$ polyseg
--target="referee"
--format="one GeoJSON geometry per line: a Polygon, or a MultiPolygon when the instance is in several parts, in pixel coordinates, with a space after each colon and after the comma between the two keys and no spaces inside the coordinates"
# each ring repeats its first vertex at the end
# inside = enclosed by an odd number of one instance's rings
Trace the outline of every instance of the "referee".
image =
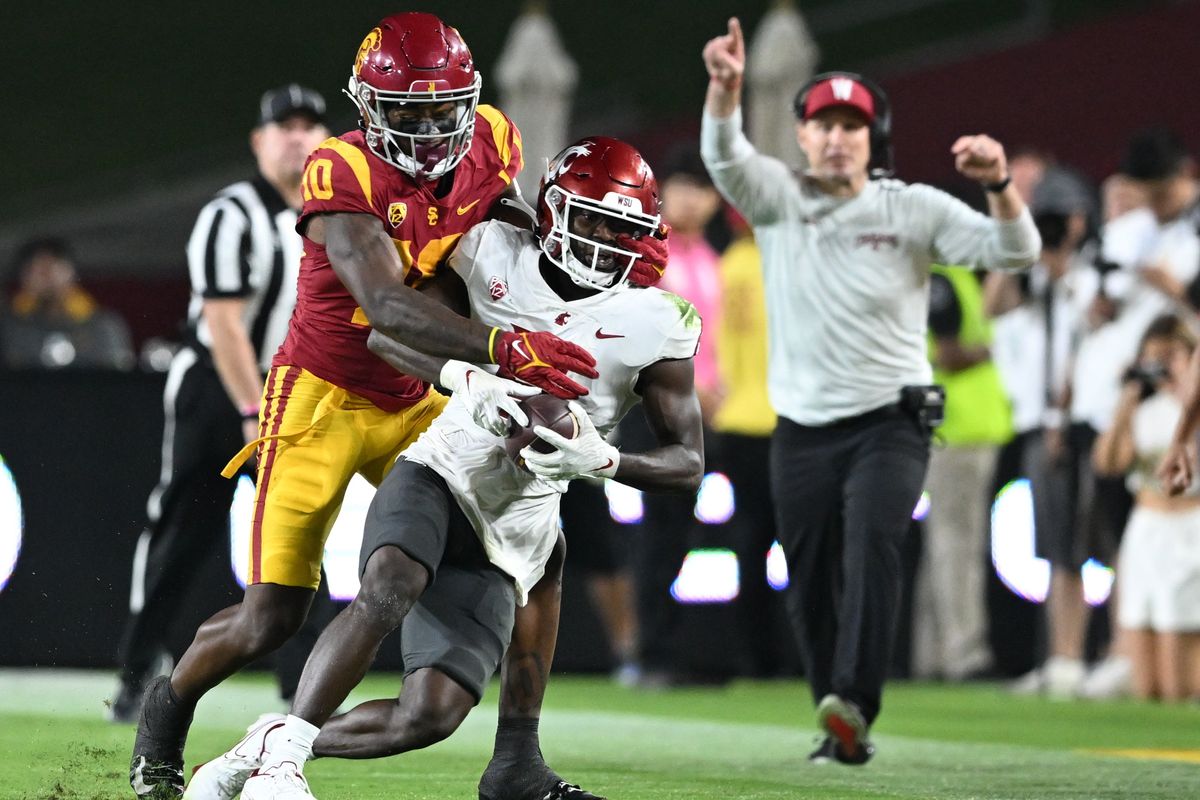
{"type": "Polygon", "coordinates": [[[1015,270],[1031,265],[1040,251],[1037,231],[1008,175],[1003,147],[986,136],[962,136],[951,148],[959,172],[981,183],[987,194],[990,219],[933,187],[874,178],[888,172],[890,112],[883,93],[857,74],[835,73],[818,76],[796,96],[798,141],[811,166],[798,176],[777,160],[758,154],[741,132],[740,96],[745,54],[740,24],[731,18],[727,34],[709,41],[702,53],[710,78],[702,124],[702,154],[718,188],[753,226],[762,254],[769,324],[769,391],[779,422],[772,441],[771,468],[779,536],[789,568],[788,610],[826,737],[810,760],[862,764],[873,754],[868,729],[878,714],[900,598],[899,548],[922,488],[929,454],[929,429],[939,421],[940,390],[932,386],[926,335],[930,266],[933,262],[1015,270]]]}
{"type": "MultiPolygon", "coordinates": [[[[191,285],[187,341],[171,363],[164,393],[165,423],[160,480],[148,500],[148,524],[135,549],[129,617],[119,647],[120,689],[109,713],[114,721],[136,721],[144,684],[158,672],[165,654],[164,639],[193,580],[196,562],[228,540],[229,514],[236,483],[219,475],[230,455],[258,436],[259,406],[265,372],[286,333],[295,302],[302,243],[294,228],[301,201],[301,177],[307,154],[327,137],[324,100],[317,92],[292,84],[263,94],[258,122],[249,136],[258,174],[224,188],[201,210],[186,249],[191,285]]],[[[310,633],[308,647],[278,658],[282,694],[291,696],[317,630],[310,633]]]]}

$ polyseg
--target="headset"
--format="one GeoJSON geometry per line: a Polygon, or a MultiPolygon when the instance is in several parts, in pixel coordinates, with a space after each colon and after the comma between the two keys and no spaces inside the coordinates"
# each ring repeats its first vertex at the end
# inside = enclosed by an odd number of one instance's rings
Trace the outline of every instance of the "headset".
{"type": "Polygon", "coordinates": [[[831,71],[815,75],[798,92],[792,105],[798,121],[805,118],[805,106],[809,94],[816,85],[831,78],[847,78],[864,86],[872,96],[875,108],[875,116],[869,130],[871,155],[868,166],[868,174],[871,179],[885,178],[893,175],[894,171],[893,151],[891,141],[891,105],[887,95],[876,82],[857,73],[846,71],[831,71]]]}

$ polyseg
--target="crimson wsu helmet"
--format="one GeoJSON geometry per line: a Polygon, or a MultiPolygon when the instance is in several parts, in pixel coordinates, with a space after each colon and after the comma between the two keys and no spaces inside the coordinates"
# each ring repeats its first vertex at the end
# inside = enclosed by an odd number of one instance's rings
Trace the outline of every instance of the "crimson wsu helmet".
{"type": "Polygon", "coordinates": [[[658,186],[652,171],[639,152],[627,143],[608,137],[587,137],[567,147],[550,161],[541,183],[537,202],[538,232],[541,248],[550,261],[567,272],[577,285],[604,290],[622,286],[637,255],[633,252],[572,233],[569,225],[574,214],[600,215],[606,220],[611,230],[625,232],[635,237],[655,234],[661,223],[661,204],[658,186]],[[602,261],[615,261],[616,269],[602,269],[602,261]]]}
{"type": "Polygon", "coordinates": [[[470,149],[481,82],[469,49],[459,33],[432,14],[410,12],[388,16],[366,35],[357,53],[347,91],[361,113],[368,146],[379,157],[419,180],[437,179],[452,170],[470,149]],[[419,109],[421,105],[437,105],[454,102],[454,110],[440,119],[424,119],[399,129],[390,125],[387,112],[394,108],[419,109]]]}

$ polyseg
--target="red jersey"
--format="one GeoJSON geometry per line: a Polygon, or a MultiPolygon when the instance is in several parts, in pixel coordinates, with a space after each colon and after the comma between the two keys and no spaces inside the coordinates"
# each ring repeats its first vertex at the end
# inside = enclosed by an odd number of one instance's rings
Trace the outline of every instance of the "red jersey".
{"type": "MultiPolygon", "coordinates": [[[[453,187],[444,197],[436,198],[428,188],[415,184],[411,177],[376,156],[365,143],[363,132],[357,131],[324,141],[308,158],[302,182],[303,207],[296,225],[302,235],[309,217],[322,213],[369,213],[382,220],[405,267],[405,283],[414,287],[434,274],[467,230],[482,220],[522,167],[521,139],[518,129],[500,110],[483,104],[477,108],[474,136],[468,153],[453,170],[453,187]]],[[[401,374],[369,351],[366,343],[371,328],[363,311],[333,270],[324,246],[304,237],[296,304],[286,338],[273,360],[275,366],[294,365],[369,400],[385,411],[397,411],[424,397],[428,385],[419,379],[401,374]]]]}

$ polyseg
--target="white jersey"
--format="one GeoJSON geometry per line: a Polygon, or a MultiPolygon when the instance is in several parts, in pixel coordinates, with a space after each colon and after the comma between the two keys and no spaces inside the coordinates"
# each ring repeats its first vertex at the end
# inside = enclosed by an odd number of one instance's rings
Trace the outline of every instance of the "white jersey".
{"type": "MultiPolygon", "coordinates": [[[[560,298],[543,279],[538,265],[542,254],[532,234],[497,220],[476,225],[462,238],[448,263],[462,278],[468,290],[472,317],[486,324],[515,331],[549,331],[588,350],[597,360],[598,379],[574,377],[590,391],[579,400],[601,435],[607,435],[640,399],[634,390],[642,369],[661,360],[693,358],[699,342],[701,319],[689,302],[659,289],[624,288],[570,301],[560,298]]],[[[403,455],[435,470],[445,481],[481,539],[491,561],[515,580],[521,605],[542,573],[558,534],[560,494],[568,488],[565,481],[546,481],[516,466],[505,454],[504,441],[476,425],[462,402],[452,397],[444,412],[403,455]]]]}

